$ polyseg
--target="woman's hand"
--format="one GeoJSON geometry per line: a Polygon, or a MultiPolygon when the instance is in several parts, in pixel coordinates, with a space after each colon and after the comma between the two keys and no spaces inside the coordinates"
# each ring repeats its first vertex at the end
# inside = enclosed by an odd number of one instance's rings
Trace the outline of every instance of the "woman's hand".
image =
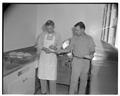
{"type": "Polygon", "coordinates": [[[53,52],[51,51],[47,48],[43,47],[42,50],[46,52],[48,54],[53,52]]]}
{"type": "Polygon", "coordinates": [[[53,50],[57,50],[57,47],[53,45],[49,46],[49,48],[53,50]]]}

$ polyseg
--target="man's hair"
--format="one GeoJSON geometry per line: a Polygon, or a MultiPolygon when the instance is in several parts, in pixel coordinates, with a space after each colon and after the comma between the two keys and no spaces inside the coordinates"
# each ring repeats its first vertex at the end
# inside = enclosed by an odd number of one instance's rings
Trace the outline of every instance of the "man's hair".
{"type": "Polygon", "coordinates": [[[80,21],[80,22],[77,23],[73,26],[75,27],[79,26],[81,29],[85,29],[85,24],[84,23],[80,21]]]}
{"type": "Polygon", "coordinates": [[[55,24],[52,20],[48,20],[45,24],[45,26],[50,26],[50,25],[54,27],[55,25],[55,24]]]}

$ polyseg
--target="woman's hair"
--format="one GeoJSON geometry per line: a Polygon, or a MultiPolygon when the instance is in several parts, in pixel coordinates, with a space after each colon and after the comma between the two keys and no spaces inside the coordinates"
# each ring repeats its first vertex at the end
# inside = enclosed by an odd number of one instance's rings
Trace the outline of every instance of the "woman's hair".
{"type": "Polygon", "coordinates": [[[80,22],[77,23],[73,26],[75,27],[79,26],[81,29],[85,29],[85,24],[84,23],[80,21],[80,22]]]}
{"type": "Polygon", "coordinates": [[[48,20],[45,24],[45,26],[50,26],[50,25],[54,27],[55,25],[55,24],[52,20],[48,20]]]}

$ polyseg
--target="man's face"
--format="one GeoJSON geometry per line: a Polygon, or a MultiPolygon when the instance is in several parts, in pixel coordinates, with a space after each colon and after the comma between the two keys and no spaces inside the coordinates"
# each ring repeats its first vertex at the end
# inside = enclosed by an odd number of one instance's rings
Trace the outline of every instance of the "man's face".
{"type": "Polygon", "coordinates": [[[53,33],[54,31],[54,26],[48,25],[50,26],[46,26],[46,29],[48,33],[53,33]]]}
{"type": "Polygon", "coordinates": [[[75,26],[77,27],[74,27],[74,34],[78,36],[80,36],[83,32],[83,28],[82,30],[79,26],[75,26]]]}

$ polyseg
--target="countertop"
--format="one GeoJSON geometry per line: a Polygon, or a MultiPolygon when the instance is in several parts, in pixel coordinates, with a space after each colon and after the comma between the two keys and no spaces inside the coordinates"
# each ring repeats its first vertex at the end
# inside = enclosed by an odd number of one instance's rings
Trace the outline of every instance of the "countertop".
{"type": "Polygon", "coordinates": [[[23,49],[14,50],[4,53],[3,58],[3,77],[8,75],[20,69],[21,68],[22,68],[27,65],[30,64],[30,63],[35,61],[37,57],[36,50],[36,49],[33,45],[32,47],[22,48],[23,49]],[[16,60],[16,62],[12,61],[14,62],[12,64],[8,63],[8,62],[5,58],[6,55],[10,52],[15,52],[13,51],[18,52],[27,52],[31,54],[32,55],[30,59],[26,60],[16,60]]]}

